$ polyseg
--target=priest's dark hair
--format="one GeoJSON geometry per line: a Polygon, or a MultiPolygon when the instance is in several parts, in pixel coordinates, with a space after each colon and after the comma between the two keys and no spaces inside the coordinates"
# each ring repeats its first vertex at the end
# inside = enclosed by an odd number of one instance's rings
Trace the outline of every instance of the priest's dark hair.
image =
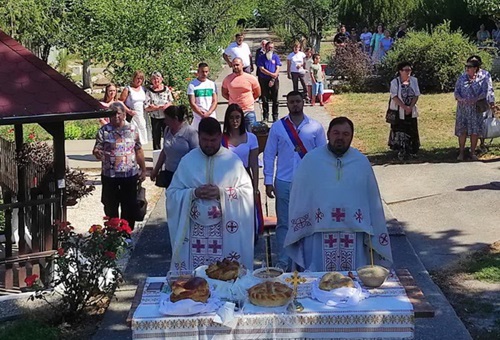
{"type": "Polygon", "coordinates": [[[341,125],[345,123],[347,123],[350,127],[352,131],[353,135],[354,133],[354,125],[352,121],[349,118],[345,117],[337,117],[333,119],[332,120],[329,125],[327,134],[328,133],[329,133],[333,126],[337,125],[341,125]]]}
{"type": "Polygon", "coordinates": [[[199,124],[198,131],[200,133],[205,133],[209,135],[209,136],[213,136],[221,134],[221,128],[220,124],[215,118],[211,117],[202,118],[199,124]]]}

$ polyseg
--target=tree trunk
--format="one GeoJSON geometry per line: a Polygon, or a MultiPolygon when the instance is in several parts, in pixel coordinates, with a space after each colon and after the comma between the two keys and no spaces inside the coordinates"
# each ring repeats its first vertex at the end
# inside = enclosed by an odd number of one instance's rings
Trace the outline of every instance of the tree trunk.
{"type": "Polygon", "coordinates": [[[84,89],[91,88],[92,86],[90,69],[91,63],[90,59],[85,59],[83,62],[82,79],[83,83],[83,87],[84,89]]]}

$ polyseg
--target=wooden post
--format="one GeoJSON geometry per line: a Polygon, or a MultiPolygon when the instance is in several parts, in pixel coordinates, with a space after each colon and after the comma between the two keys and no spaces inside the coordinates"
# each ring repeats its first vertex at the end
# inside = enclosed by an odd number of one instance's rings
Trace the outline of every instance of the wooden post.
{"type": "MultiPolygon", "coordinates": [[[[18,223],[19,245],[19,255],[26,254],[25,228],[25,209],[22,207],[18,207],[18,223]]],[[[22,203],[26,202],[26,174],[25,167],[17,165],[18,177],[18,185],[17,200],[22,203]]],[[[15,136],[16,152],[20,152],[23,146],[24,141],[23,132],[23,124],[15,124],[15,136]]]]}
{"type": "MultiPolygon", "coordinates": [[[[66,208],[64,203],[66,198],[65,195],[65,172],[66,168],[65,149],[65,143],[64,122],[56,122],[52,123],[45,123],[40,125],[53,136],[54,162],[54,173],[56,184],[56,197],[58,198],[58,202],[55,207],[55,219],[65,223],[67,218],[66,213],[66,208]]],[[[57,230],[54,228],[53,232],[52,245],[46,244],[46,250],[57,248],[57,230]]]]}

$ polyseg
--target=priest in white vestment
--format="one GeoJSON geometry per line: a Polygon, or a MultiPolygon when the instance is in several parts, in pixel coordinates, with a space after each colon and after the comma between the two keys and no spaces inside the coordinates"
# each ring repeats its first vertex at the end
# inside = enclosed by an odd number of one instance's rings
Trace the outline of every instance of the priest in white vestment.
{"type": "Polygon", "coordinates": [[[310,151],[303,159],[295,173],[291,188],[289,212],[289,227],[285,242],[285,248],[292,261],[305,270],[316,271],[338,271],[355,270],[359,267],[371,263],[372,253],[374,263],[388,267],[392,265],[391,245],[377,182],[368,159],[355,148],[350,147],[354,129],[353,124],[347,117],[339,117],[332,120],[327,135],[329,141],[327,145],[310,151]]]}
{"type": "Polygon", "coordinates": [[[254,246],[254,203],[252,182],[241,161],[237,155],[220,145],[222,136],[220,125],[216,119],[209,117],[201,120],[199,127],[199,148],[194,149],[183,157],[174,175],[172,182],[167,190],[167,218],[172,249],[171,271],[192,270],[201,265],[208,265],[226,258],[236,260],[248,268],[253,270],[254,246]]]}

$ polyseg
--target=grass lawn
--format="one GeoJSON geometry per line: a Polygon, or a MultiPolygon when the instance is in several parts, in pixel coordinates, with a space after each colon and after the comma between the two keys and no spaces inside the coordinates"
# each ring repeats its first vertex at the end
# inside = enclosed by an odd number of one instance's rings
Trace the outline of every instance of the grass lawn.
{"type": "MultiPolygon", "coordinates": [[[[326,107],[327,111],[334,116],[346,116],[353,120],[355,127],[355,133],[353,145],[367,155],[373,162],[378,164],[390,162],[398,163],[394,153],[390,151],[387,145],[389,130],[389,126],[385,121],[385,113],[387,109],[389,94],[385,93],[347,93],[334,96],[332,101],[326,107]]],[[[458,151],[458,142],[454,134],[456,102],[451,92],[442,94],[426,94],[421,96],[418,103],[420,116],[418,121],[421,146],[418,159],[407,162],[455,162],[458,151]]],[[[486,154],[482,155],[480,159],[489,159],[500,157],[500,142],[497,138],[493,143],[486,154]]],[[[500,96],[500,83],[497,83],[496,93],[500,96]]]]}

